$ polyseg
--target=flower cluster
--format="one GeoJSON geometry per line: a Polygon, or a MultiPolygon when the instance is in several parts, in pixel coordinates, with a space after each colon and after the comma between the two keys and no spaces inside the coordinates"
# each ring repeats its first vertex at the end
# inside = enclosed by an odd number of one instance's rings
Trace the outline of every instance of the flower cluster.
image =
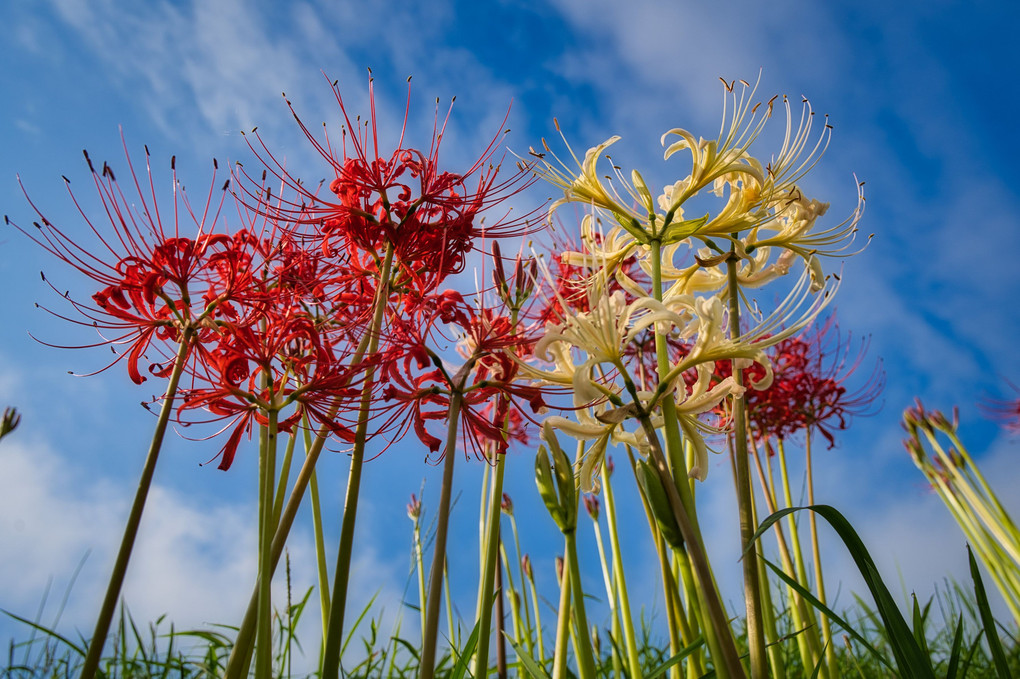
{"type": "MultiPolygon", "coordinates": [[[[531,376],[573,389],[576,421],[554,416],[547,421],[554,427],[593,443],[578,467],[584,491],[597,487],[593,476],[608,444],[614,441],[649,449],[648,433],[673,420],[695,451],[687,472],[693,478],[704,479],[708,469],[704,435],[725,430],[729,422],[710,422],[702,414],[728,410],[725,402],[773,384],[774,360],[792,361],[767,350],[795,337],[832,299],[839,277],[825,277],[818,256],[846,254],[855,236],[864,198],[858,190],[858,206],[847,220],[832,228],[817,227],[828,205],[805,197],[798,184],[826,148],[832,129],[826,122],[820,135],[812,135],[814,114],[806,100],[797,125],[786,97],[787,133],[781,148],[765,163],[749,152],[773,112],[777,99],[754,105],[754,89],[745,83],[742,91],[726,83],[724,123],[718,140],[704,140],[679,127],[662,136],[667,160],[686,150],[691,156],[690,172],[654,197],[642,175],[635,169],[628,180],[614,164],[614,175],[600,174],[599,161],[618,136],[590,149],[581,160],[570,150],[578,171],[558,159],[545,144],[544,153],[532,152],[541,162],[540,175],[563,191],[563,197],[553,203],[550,214],[567,203],[584,203],[592,210],[581,222],[581,248],[556,254],[544,271],[548,285],[544,336],[536,345],[536,357],[549,366],[531,371],[531,376]],[[799,258],[805,266],[789,293],[770,315],[751,312],[758,321],[741,334],[733,331],[744,289],[757,288],[787,275],[799,258]],[[718,211],[694,218],[684,215],[691,200],[705,192],[723,201],[718,211]],[[729,375],[733,363],[746,370],[746,384],[729,375]],[[624,428],[628,418],[643,422],[635,432],[624,428]]],[[[829,397],[818,392],[826,378],[832,390],[843,389],[836,374],[820,374],[811,387],[819,401],[801,404],[797,417],[787,422],[785,411],[770,415],[791,428],[809,420],[831,439],[822,421],[843,417],[843,412],[822,412],[829,397]]],[[[804,365],[820,357],[801,356],[804,365]]]]}
{"type": "Polygon", "coordinates": [[[528,344],[503,312],[478,308],[441,284],[461,269],[476,242],[526,233],[529,216],[511,218],[508,213],[486,223],[482,215],[534,180],[522,167],[506,177],[494,160],[498,135],[468,169],[458,174],[441,169],[439,150],[447,122],[438,120],[427,152],[405,145],[403,134],[393,152],[380,152],[371,87],[372,116],[366,125],[354,125],[334,83],[342,120],[341,144],[320,140],[300,125],[333,174],[326,195],[314,192],[282,166],[255,133],[265,170],[255,175],[239,164],[234,182],[239,228],[230,232],[223,208],[232,180],[217,188],[215,175],[204,205],[193,207],[179,184],[172,160],[172,221],[160,201],[146,148],[144,176],[138,176],[128,158],[133,197],[119,185],[109,164],[98,169],[86,155],[108,223],[94,223],[80,207],[80,213],[100,246],[90,252],[80,234],[56,227],[37,210],[36,230],[20,229],[53,254],[89,277],[99,287],[89,303],[66,298],[82,318],[70,320],[100,331],[99,344],[110,344],[136,384],[145,381],[144,372],[169,377],[179,345],[186,345],[186,363],[176,417],[182,425],[216,422],[229,434],[219,456],[221,469],[230,468],[241,440],[272,417],[280,431],[292,431],[295,426],[324,427],[342,441],[354,441],[356,427],[365,414],[360,401],[369,393],[369,414],[390,413],[378,419],[375,432],[400,433],[407,427],[394,427],[392,400],[413,411],[413,428],[433,451],[437,448],[424,423],[444,416],[451,381],[436,352],[445,339],[440,324],[452,324],[471,348],[465,410],[473,442],[492,441],[505,450],[504,419],[521,417],[510,401],[524,400],[539,409],[542,399],[536,388],[516,384],[516,363],[504,354],[525,352],[528,344]]]}
{"type": "MultiPolygon", "coordinates": [[[[835,443],[833,431],[845,430],[854,416],[864,416],[874,413],[880,405],[879,396],[884,386],[884,374],[879,361],[865,380],[853,390],[846,385],[862,364],[867,348],[866,341],[854,350],[849,337],[842,336],[833,315],[826,322],[780,342],[766,351],[773,371],[771,383],[765,388],[748,390],[744,396],[747,407],[748,421],[754,438],[762,440],[770,438],[784,439],[799,431],[812,428],[821,433],[831,448],[835,443]]],[[[761,365],[752,365],[746,372],[752,384],[765,376],[761,365]]],[[[722,362],[716,365],[716,380],[727,379],[731,373],[729,362],[722,362]]],[[[719,408],[715,414],[726,420],[730,414],[719,408]]]]}

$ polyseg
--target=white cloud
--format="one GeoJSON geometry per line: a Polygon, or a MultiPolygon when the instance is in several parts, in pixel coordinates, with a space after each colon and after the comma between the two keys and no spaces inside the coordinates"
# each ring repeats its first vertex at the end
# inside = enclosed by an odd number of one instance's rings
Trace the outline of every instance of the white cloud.
{"type": "MultiPolygon", "coordinates": [[[[84,481],[74,462],[50,451],[44,442],[11,438],[0,444],[0,539],[5,555],[0,562],[0,608],[31,619],[49,591],[41,623],[51,625],[59,610],[56,601],[70,585],[70,595],[57,628],[74,639],[90,635],[123,528],[132,489],[117,486],[102,478],[84,481]],[[88,556],[72,587],[71,576],[82,557],[88,556]]],[[[122,594],[137,624],[145,625],[166,614],[177,630],[207,629],[216,624],[236,625],[241,619],[256,576],[256,507],[187,496],[156,485],[151,491],[122,594]]],[[[382,561],[370,536],[362,539],[353,568],[348,610],[359,614],[373,594],[378,594],[373,612],[383,630],[391,630],[401,612],[403,565],[382,561]]],[[[293,601],[298,601],[315,581],[313,548],[307,532],[297,532],[289,542],[293,601]]],[[[301,665],[317,662],[313,640],[321,634],[317,594],[312,595],[298,635],[310,657],[300,661],[301,665]]],[[[286,579],[282,562],[274,582],[274,605],[281,608],[287,600],[286,579]]],[[[27,639],[30,630],[4,620],[0,629],[15,639],[27,639]]],[[[355,644],[350,657],[356,657],[362,650],[355,644]]]]}

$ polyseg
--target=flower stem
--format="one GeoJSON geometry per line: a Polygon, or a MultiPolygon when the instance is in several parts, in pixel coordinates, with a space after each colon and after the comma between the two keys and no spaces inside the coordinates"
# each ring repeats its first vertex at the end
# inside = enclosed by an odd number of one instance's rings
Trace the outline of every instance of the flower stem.
{"type": "MultiPolygon", "coordinates": [[[[746,414],[746,402],[742,396],[735,399],[734,408],[734,464],[742,553],[746,555],[742,560],[746,609],[746,619],[752,679],[766,679],[768,675],[768,660],[762,623],[763,617],[757,560],[757,547],[751,552],[747,552],[756,528],[752,514],[752,503],[748,458],[746,414]]],[[[736,341],[740,336],[740,302],[737,275],[737,258],[732,253],[727,262],[730,339],[736,341]]],[[[731,370],[734,380],[738,387],[742,387],[744,383],[742,371],[733,359],[731,370]]]]}
{"type": "MultiPolygon", "coordinates": [[[[808,512],[810,534],[812,546],[812,554],[818,598],[822,604],[827,604],[820,552],[820,546],[818,537],[817,520],[815,512],[808,512]]],[[[831,677],[838,667],[832,636],[831,624],[828,615],[821,614],[821,621],[822,640],[824,644],[827,669],[826,675],[831,677]]],[[[808,505],[815,505],[812,458],[811,431],[809,427],[805,432],[805,450],[808,505]]]]}
{"type": "Polygon", "coordinates": [[[259,572],[255,672],[256,679],[272,679],[272,614],[271,587],[273,570],[272,545],[275,532],[274,517],[274,494],[276,463],[276,446],[278,419],[278,412],[274,407],[267,412],[268,423],[262,430],[262,436],[260,456],[260,477],[259,510],[260,517],[259,572]]]}
{"type": "Polygon", "coordinates": [[[454,465],[456,454],[456,442],[462,395],[456,388],[450,398],[449,421],[444,458],[443,478],[440,496],[433,560],[431,568],[427,601],[426,626],[423,632],[423,646],[420,667],[420,679],[430,679],[434,676],[443,572],[444,572],[452,490],[454,465]]]}
{"type": "Polygon", "coordinates": [[[584,603],[584,594],[582,586],[576,544],[576,531],[572,530],[565,532],[565,537],[569,577],[573,591],[574,613],[577,625],[578,669],[580,679],[595,679],[595,664],[591,644],[591,630],[587,622],[584,603]]]}
{"type": "Polygon", "coordinates": [[[570,578],[567,573],[569,554],[565,554],[562,573],[559,578],[559,582],[561,589],[558,610],[558,615],[554,648],[553,668],[552,679],[564,679],[567,675],[566,663],[567,645],[567,637],[569,632],[570,622],[570,578]]]}
{"type": "Polygon", "coordinates": [[[477,652],[475,662],[475,677],[484,677],[487,672],[495,571],[497,567],[501,504],[504,473],[504,456],[497,454],[492,471],[493,477],[489,497],[485,539],[484,543],[485,557],[482,569],[482,578],[479,591],[477,616],[478,634],[477,652]]]}
{"type": "Polygon", "coordinates": [[[188,326],[184,331],[169,380],[156,426],[136,492],[108,586],[86,656],[81,675],[84,679],[93,679],[96,675],[104,646],[118,601],[149,491],[181,376],[185,367],[195,332],[188,326]]]}
{"type": "MultiPolygon", "coordinates": [[[[349,583],[355,524],[368,426],[368,412],[370,407],[374,378],[374,368],[370,366],[366,369],[365,380],[359,410],[359,421],[356,429],[344,507],[334,580],[328,620],[326,629],[321,672],[322,679],[338,679],[347,588],[349,583]]],[[[368,333],[368,354],[373,354],[378,347],[383,318],[388,299],[394,249],[392,243],[388,243],[379,280],[373,318],[368,333]]]]}

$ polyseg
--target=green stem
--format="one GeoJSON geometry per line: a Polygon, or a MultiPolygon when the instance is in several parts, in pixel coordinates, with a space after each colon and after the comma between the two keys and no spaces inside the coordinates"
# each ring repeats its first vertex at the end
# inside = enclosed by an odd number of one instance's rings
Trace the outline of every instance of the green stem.
{"type": "Polygon", "coordinates": [[[566,547],[569,565],[568,571],[573,592],[574,612],[577,624],[578,665],[580,679],[595,679],[595,664],[591,644],[591,631],[587,621],[584,603],[584,597],[576,546],[576,533],[573,529],[565,533],[566,547]]]}
{"type": "MultiPolygon", "coordinates": [[[[329,435],[329,429],[324,426],[319,431],[316,438],[308,452],[291,492],[289,499],[282,512],[272,541],[272,571],[274,572],[283,553],[288,535],[314,471],[317,460],[329,435]]],[[[256,630],[259,584],[257,582],[230,654],[223,679],[237,679],[248,676],[253,648],[254,635],[256,630]]],[[[333,417],[337,411],[335,407],[331,409],[329,417],[333,417]]]]}
{"type": "MultiPolygon", "coordinates": [[[[795,630],[801,630],[796,636],[796,642],[803,666],[816,666],[820,657],[814,614],[802,596],[792,588],[786,586],[791,618],[795,630]]],[[[792,513],[789,517],[790,539],[793,549],[788,545],[780,522],[776,522],[773,527],[783,568],[786,573],[805,588],[809,589],[802,563],[798,529],[792,513]]],[[[777,439],[777,447],[781,479],[786,507],[792,507],[792,503],[788,472],[786,465],[784,444],[782,439],[777,439]]],[[[777,499],[771,485],[763,491],[767,508],[771,514],[778,510],[777,499]]],[[[764,472],[761,466],[760,461],[756,456],[759,480],[765,487],[764,472]]]]}
{"type": "Polygon", "coordinates": [[[615,504],[615,498],[606,462],[604,461],[603,466],[604,492],[607,522],[612,556],[614,585],[620,604],[620,611],[631,679],[642,679],[642,673],[631,613],[617,523],[617,512],[615,504]]]}
{"type": "MultiPolygon", "coordinates": [[[[525,583],[526,579],[522,556],[518,531],[514,515],[510,513],[509,517],[511,529],[514,540],[515,552],[517,560],[517,565],[520,577],[521,587],[521,608],[524,614],[524,627],[526,631],[524,638],[529,654],[534,656],[535,648],[535,642],[532,636],[533,627],[527,603],[527,593],[525,589],[525,583]]],[[[539,632],[539,642],[541,642],[541,636],[539,632]]],[[[510,566],[506,565],[509,573],[510,566]]]]}
{"type": "Polygon", "coordinates": [[[115,611],[151,484],[181,376],[185,367],[195,333],[189,326],[184,330],[151,443],[145,462],[107,589],[85,659],[81,676],[85,679],[93,679],[96,675],[104,646],[115,611]]]}
{"type": "Polygon", "coordinates": [[[535,618],[535,627],[537,647],[540,660],[544,664],[546,657],[544,645],[543,630],[540,615],[540,605],[534,578],[529,576],[527,579],[535,618]]]}
{"type": "Polygon", "coordinates": [[[293,457],[293,453],[297,438],[298,430],[296,426],[291,433],[286,447],[277,485],[273,507],[272,524],[275,528],[279,523],[284,505],[284,501],[293,457]]]}
{"type": "MultiPolygon", "coordinates": [[[[812,554],[818,598],[822,604],[827,604],[820,554],[820,546],[818,536],[817,520],[815,512],[808,512],[810,533],[812,545],[812,554]]],[[[827,615],[821,614],[822,639],[825,650],[826,664],[826,676],[833,677],[838,667],[832,636],[831,624],[827,615]]],[[[815,499],[813,479],[811,433],[810,428],[805,431],[805,448],[808,503],[809,507],[815,505],[815,499]]]]}
{"type": "MultiPolygon", "coordinates": [[[[758,558],[757,547],[748,552],[756,527],[752,514],[752,501],[748,459],[746,413],[746,400],[742,397],[737,397],[734,404],[734,463],[741,542],[741,552],[745,555],[742,561],[744,580],[744,591],[746,606],[746,619],[752,679],[768,679],[768,660],[762,623],[763,617],[757,562],[758,558]]],[[[740,302],[737,275],[737,259],[734,253],[727,261],[728,292],[730,337],[733,342],[740,338],[740,302]]],[[[736,361],[731,360],[731,372],[738,388],[744,385],[743,374],[736,361]]]]}
{"type": "Polygon", "coordinates": [[[449,565],[448,560],[444,566],[443,575],[444,588],[443,589],[446,612],[448,632],[448,636],[451,646],[451,661],[455,665],[460,661],[460,655],[459,651],[460,643],[459,627],[455,630],[455,620],[452,599],[450,594],[451,590],[449,579],[449,565]]]}
{"type": "Polygon", "coordinates": [[[500,519],[504,471],[504,456],[497,454],[492,471],[492,481],[489,496],[484,545],[484,559],[478,599],[478,606],[476,618],[478,629],[478,639],[475,663],[475,677],[483,677],[487,674],[495,572],[497,567],[500,519]]]}
{"type": "Polygon", "coordinates": [[[419,675],[421,679],[431,679],[434,675],[443,573],[446,561],[446,548],[452,491],[454,464],[457,452],[456,448],[457,432],[463,395],[455,388],[450,400],[446,446],[444,452],[444,464],[433,559],[431,569],[427,602],[426,626],[423,635],[423,645],[419,675]]]}
{"type": "Polygon", "coordinates": [[[426,598],[426,592],[423,555],[423,547],[421,537],[421,526],[419,518],[415,518],[413,525],[414,553],[419,592],[419,608],[421,628],[424,632],[425,624],[426,598]]]}
{"type": "Polygon", "coordinates": [[[275,475],[276,469],[276,446],[278,419],[278,410],[272,408],[267,412],[268,424],[261,429],[259,514],[260,524],[258,599],[255,670],[256,679],[272,679],[272,617],[271,586],[273,569],[272,556],[272,545],[275,529],[273,520],[275,475]]]}
{"type": "Polygon", "coordinates": [[[552,679],[564,679],[567,675],[566,663],[567,641],[570,625],[570,578],[567,573],[569,554],[565,554],[562,572],[559,579],[561,588],[554,649],[553,670],[552,679]]]}
{"type": "MultiPolygon", "coordinates": [[[[374,366],[369,366],[366,371],[359,411],[359,420],[356,429],[344,506],[340,537],[329,614],[325,636],[321,673],[322,679],[339,679],[339,669],[347,591],[350,577],[350,568],[363,463],[368,430],[369,411],[374,383],[374,366]]],[[[378,347],[383,318],[388,299],[394,249],[392,244],[388,242],[379,280],[373,318],[368,333],[367,354],[373,354],[378,347]]]]}
{"type": "Polygon", "coordinates": [[[329,598],[329,589],[328,572],[325,551],[323,522],[316,474],[313,468],[310,479],[309,487],[313,524],[314,541],[316,553],[316,566],[322,628],[326,628],[328,621],[330,599],[329,598]]]}

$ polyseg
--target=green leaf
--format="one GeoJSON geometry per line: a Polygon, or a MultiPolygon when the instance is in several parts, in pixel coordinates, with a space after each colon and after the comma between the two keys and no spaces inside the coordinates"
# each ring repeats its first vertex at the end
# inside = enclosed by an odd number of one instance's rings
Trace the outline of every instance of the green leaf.
{"type": "Polygon", "coordinates": [[[801,509],[808,509],[825,519],[836,532],[847,548],[871,593],[885,628],[889,636],[889,640],[900,674],[907,679],[936,679],[930,657],[919,646],[896,603],[882,579],[862,540],[845,517],[833,507],[825,505],[815,505],[804,508],[788,508],[775,512],[763,522],[751,540],[752,544],[779,520],[785,516],[801,509]]]}
{"type": "Polygon", "coordinates": [[[705,224],[708,222],[709,214],[699,218],[674,222],[665,228],[661,236],[661,242],[663,246],[686,239],[696,232],[705,224]]]}
{"type": "Polygon", "coordinates": [[[971,575],[974,582],[974,591],[980,616],[997,675],[1001,679],[1010,679],[1011,675],[1002,646],[997,633],[995,620],[990,609],[987,597],[978,566],[969,545],[967,549],[971,575]]]}
{"type": "Polygon", "coordinates": [[[477,644],[479,632],[479,625],[476,623],[464,647],[461,652],[457,662],[451,671],[450,679],[463,679],[468,670],[468,666],[477,644]]]}
{"type": "Polygon", "coordinates": [[[646,679],[655,679],[663,674],[672,667],[703,646],[705,642],[703,637],[699,635],[693,642],[681,650],[662,664],[655,668],[645,675],[646,679]]]}
{"type": "Polygon", "coordinates": [[[552,679],[546,671],[542,665],[532,658],[524,648],[512,639],[506,630],[503,630],[503,635],[512,647],[522,667],[528,675],[534,679],[552,679]]]}
{"type": "Polygon", "coordinates": [[[12,618],[37,630],[61,642],[68,647],[84,657],[87,654],[84,648],[75,644],[65,637],[54,631],[34,622],[5,610],[0,609],[0,611],[12,618]]]}
{"type": "MultiPolygon", "coordinates": [[[[813,606],[842,628],[847,634],[864,647],[879,661],[892,671],[894,669],[888,660],[858,632],[847,622],[815,597],[811,591],[805,588],[797,581],[776,565],[763,557],[759,557],[769,568],[773,570],[782,581],[813,606]]],[[[803,629],[796,633],[801,633],[803,629]]]]}
{"type": "Polygon", "coordinates": [[[946,679],[956,679],[962,650],[963,632],[963,617],[961,613],[958,619],[955,631],[948,664],[946,679]]]}

